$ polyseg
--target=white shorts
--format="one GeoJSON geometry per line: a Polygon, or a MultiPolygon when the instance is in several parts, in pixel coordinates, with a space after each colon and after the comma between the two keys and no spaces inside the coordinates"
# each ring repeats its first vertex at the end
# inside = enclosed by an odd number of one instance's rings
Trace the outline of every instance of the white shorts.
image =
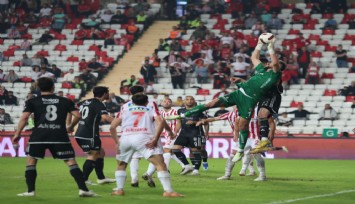
{"type": "Polygon", "coordinates": [[[153,138],[146,135],[130,135],[128,136],[121,136],[120,143],[120,152],[116,157],[117,160],[122,161],[126,163],[129,163],[136,151],[139,155],[140,155],[146,159],[150,158],[152,155],[163,154],[163,151],[162,146],[160,140],[158,143],[157,147],[153,149],[147,149],[145,145],[153,138]]]}
{"type": "Polygon", "coordinates": [[[247,142],[244,149],[244,154],[249,154],[250,150],[254,148],[259,144],[260,140],[258,139],[249,138],[248,137],[247,142]]]}

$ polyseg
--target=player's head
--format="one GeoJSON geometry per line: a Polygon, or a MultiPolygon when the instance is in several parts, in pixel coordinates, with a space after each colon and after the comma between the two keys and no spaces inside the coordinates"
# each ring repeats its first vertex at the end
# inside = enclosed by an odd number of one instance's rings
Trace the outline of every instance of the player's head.
{"type": "Polygon", "coordinates": [[[130,87],[129,92],[130,90],[131,95],[134,95],[139,93],[143,93],[144,91],[144,87],[139,85],[135,85],[135,86],[130,87]]]}
{"type": "Polygon", "coordinates": [[[264,65],[265,69],[269,69],[270,67],[270,63],[267,58],[263,57],[262,57],[258,60],[260,60],[263,65],[264,65]]]}
{"type": "Polygon", "coordinates": [[[37,80],[37,85],[39,88],[41,92],[54,92],[54,83],[52,79],[47,77],[42,77],[37,80]]]}
{"type": "Polygon", "coordinates": [[[168,109],[170,109],[172,106],[172,100],[169,98],[164,98],[164,99],[161,104],[163,108],[168,109]]]}
{"type": "Polygon", "coordinates": [[[148,103],[148,96],[147,96],[142,93],[139,93],[132,96],[132,101],[135,105],[142,106],[146,106],[148,103]]]}
{"type": "Polygon", "coordinates": [[[191,107],[195,106],[195,100],[193,96],[186,96],[185,99],[185,106],[190,108],[191,107]]]}
{"type": "Polygon", "coordinates": [[[96,86],[95,88],[94,86],[93,93],[95,98],[104,98],[102,99],[107,100],[109,97],[109,88],[104,86],[96,86]]]}

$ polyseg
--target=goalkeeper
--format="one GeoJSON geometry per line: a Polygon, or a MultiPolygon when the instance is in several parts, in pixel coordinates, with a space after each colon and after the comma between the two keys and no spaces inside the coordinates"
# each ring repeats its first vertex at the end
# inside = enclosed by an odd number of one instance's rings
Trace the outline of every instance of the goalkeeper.
{"type": "MultiPolygon", "coordinates": [[[[234,80],[233,81],[239,88],[239,89],[222,97],[217,98],[206,104],[199,105],[178,116],[172,116],[165,118],[166,120],[181,119],[187,117],[193,114],[205,111],[205,110],[222,106],[228,107],[236,105],[238,109],[238,113],[240,117],[239,125],[239,138],[238,151],[233,160],[237,161],[241,160],[244,155],[244,147],[245,147],[249,132],[248,127],[251,116],[255,106],[257,103],[268,90],[275,86],[279,81],[281,77],[281,72],[285,67],[285,63],[279,61],[275,53],[274,48],[275,38],[268,45],[268,50],[271,58],[271,62],[269,66],[265,66],[260,60],[260,51],[264,44],[259,40],[251,57],[251,59],[255,69],[255,75],[245,82],[240,83],[234,80]]],[[[271,143],[267,140],[261,142],[260,146],[265,146],[271,143]]]]}

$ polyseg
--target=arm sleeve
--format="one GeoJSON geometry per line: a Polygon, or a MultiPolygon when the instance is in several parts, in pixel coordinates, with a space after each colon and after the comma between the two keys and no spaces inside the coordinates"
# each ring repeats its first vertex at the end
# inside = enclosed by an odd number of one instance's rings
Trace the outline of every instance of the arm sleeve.
{"type": "Polygon", "coordinates": [[[25,102],[25,106],[23,112],[32,112],[30,113],[34,112],[32,103],[30,102],[33,100],[28,100],[25,102]]]}
{"type": "Polygon", "coordinates": [[[74,102],[69,99],[67,99],[68,101],[68,112],[71,112],[75,110],[78,110],[74,103],[74,102]]]}

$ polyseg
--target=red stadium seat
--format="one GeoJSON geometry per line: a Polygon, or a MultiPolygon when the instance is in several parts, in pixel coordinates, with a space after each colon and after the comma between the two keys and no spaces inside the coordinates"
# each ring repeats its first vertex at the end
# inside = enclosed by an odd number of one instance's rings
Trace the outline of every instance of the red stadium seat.
{"type": "Polygon", "coordinates": [[[71,101],[75,101],[76,98],[75,95],[67,94],[66,97],[67,98],[71,100],[71,101]]]}
{"type": "Polygon", "coordinates": [[[62,84],[62,88],[67,89],[71,89],[72,87],[72,83],[67,82],[63,82],[62,84]]]}
{"type": "Polygon", "coordinates": [[[313,57],[317,57],[318,58],[322,57],[322,53],[321,52],[313,51],[315,52],[311,52],[311,56],[313,57]]]}
{"type": "Polygon", "coordinates": [[[298,107],[298,106],[303,104],[303,102],[293,101],[290,103],[290,107],[298,107]]]}
{"type": "Polygon", "coordinates": [[[130,92],[128,87],[120,87],[120,94],[123,95],[130,95],[130,92]]]}
{"type": "Polygon", "coordinates": [[[329,29],[323,30],[323,33],[321,34],[326,35],[334,35],[335,34],[335,30],[329,29]]]}
{"type": "Polygon", "coordinates": [[[300,33],[300,31],[298,30],[290,29],[288,33],[288,34],[292,35],[296,35],[300,33]]]}
{"type": "Polygon", "coordinates": [[[334,79],[334,74],[332,73],[323,73],[321,77],[323,79],[334,79]]]}
{"type": "Polygon", "coordinates": [[[332,90],[326,89],[324,92],[324,96],[336,96],[337,95],[337,91],[336,90],[332,90]]]}
{"type": "Polygon", "coordinates": [[[21,61],[15,61],[13,64],[13,66],[21,66],[21,61]]]}
{"type": "Polygon", "coordinates": [[[83,45],[83,41],[81,40],[73,40],[71,44],[72,45],[83,45]]]}
{"type": "Polygon", "coordinates": [[[354,40],[355,39],[355,35],[345,34],[344,39],[345,40],[354,40]]]}
{"type": "Polygon", "coordinates": [[[351,102],[355,101],[355,96],[346,96],[346,102],[351,102]]]}
{"type": "Polygon", "coordinates": [[[307,3],[306,6],[307,9],[311,9],[313,5],[313,3],[307,3]]]}
{"type": "Polygon", "coordinates": [[[320,40],[320,35],[318,35],[310,34],[308,38],[309,40],[313,40],[318,41],[320,40]]]}
{"type": "Polygon", "coordinates": [[[307,23],[309,24],[304,24],[303,27],[303,29],[308,30],[314,30],[315,28],[315,24],[307,23]]]}
{"type": "Polygon", "coordinates": [[[21,80],[22,82],[29,83],[33,81],[31,77],[22,77],[21,80]]]}
{"type": "Polygon", "coordinates": [[[337,50],[337,46],[333,46],[327,45],[325,47],[325,51],[330,51],[335,52],[337,50]]]}
{"type": "Polygon", "coordinates": [[[210,93],[211,92],[207,89],[198,89],[197,91],[197,95],[209,95],[210,93]]]}
{"type": "Polygon", "coordinates": [[[329,44],[329,42],[325,40],[318,40],[316,44],[318,46],[323,45],[324,46],[328,46],[329,44]]]}

